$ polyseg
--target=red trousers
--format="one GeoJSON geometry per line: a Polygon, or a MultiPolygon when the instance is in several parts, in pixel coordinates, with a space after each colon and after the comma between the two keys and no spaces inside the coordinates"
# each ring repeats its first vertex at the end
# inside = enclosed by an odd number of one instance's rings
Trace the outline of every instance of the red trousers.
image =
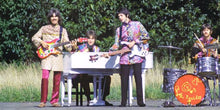
{"type": "MultiPolygon", "coordinates": [[[[50,102],[51,104],[56,103],[59,101],[59,93],[60,83],[61,77],[61,73],[60,71],[56,71],[55,73],[54,71],[53,83],[53,87],[52,96],[50,102]]],[[[47,102],[48,90],[48,81],[50,70],[47,70],[43,69],[42,71],[42,75],[41,90],[41,102],[47,103],[45,102],[47,102]]]]}

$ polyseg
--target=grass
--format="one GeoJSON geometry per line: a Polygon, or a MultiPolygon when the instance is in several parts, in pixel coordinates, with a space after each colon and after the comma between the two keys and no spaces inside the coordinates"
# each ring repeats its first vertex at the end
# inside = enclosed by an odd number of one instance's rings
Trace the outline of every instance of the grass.
{"type": "MultiPolygon", "coordinates": [[[[40,63],[26,64],[21,64],[17,65],[16,63],[7,64],[5,63],[0,63],[0,70],[1,68],[0,75],[0,102],[29,102],[40,101],[40,94],[41,78],[41,74],[40,63]]],[[[168,59],[164,59],[159,62],[156,58],[156,60],[154,60],[154,67],[153,69],[149,69],[146,73],[145,93],[145,97],[148,99],[163,99],[168,98],[169,94],[162,92],[163,76],[163,69],[165,68],[169,68],[168,59]]],[[[117,74],[115,74],[111,76],[111,87],[110,94],[107,98],[109,99],[107,100],[116,100],[116,101],[120,100],[121,96],[120,76],[117,74]]],[[[175,62],[175,60],[172,64],[172,68],[174,68],[179,69],[180,67],[185,70],[187,70],[187,73],[192,73],[194,70],[194,66],[188,64],[184,61],[180,62],[175,62]]],[[[49,87],[48,100],[50,100],[52,89],[52,82],[53,74],[50,74],[49,81],[49,87]]],[[[135,90],[135,83],[133,83],[133,92],[135,96],[135,90]]],[[[73,100],[75,100],[75,98],[73,95],[73,100]]],[[[218,88],[217,86],[217,90],[218,92],[218,88]]],[[[212,89],[212,84],[211,87],[212,89]]]]}

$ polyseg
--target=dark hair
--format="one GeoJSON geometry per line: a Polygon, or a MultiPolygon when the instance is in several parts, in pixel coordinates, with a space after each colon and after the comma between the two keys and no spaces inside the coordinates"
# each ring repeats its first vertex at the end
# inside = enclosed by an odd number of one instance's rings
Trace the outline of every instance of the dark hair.
{"type": "Polygon", "coordinates": [[[59,19],[58,23],[61,24],[62,22],[62,20],[60,12],[58,9],[53,9],[49,10],[47,17],[48,20],[51,25],[51,20],[50,19],[53,15],[54,12],[55,14],[59,19]]]}
{"type": "Polygon", "coordinates": [[[93,36],[95,40],[97,38],[96,34],[94,30],[89,30],[88,32],[87,30],[86,37],[89,38],[89,36],[93,36]]]}
{"type": "Polygon", "coordinates": [[[207,24],[203,24],[201,28],[201,34],[203,30],[207,28],[208,29],[209,29],[212,34],[212,29],[211,25],[207,24]]]}
{"type": "Polygon", "coordinates": [[[116,16],[118,16],[118,14],[122,13],[122,14],[126,15],[129,19],[130,15],[130,13],[127,8],[121,8],[117,11],[117,15],[116,16]]]}

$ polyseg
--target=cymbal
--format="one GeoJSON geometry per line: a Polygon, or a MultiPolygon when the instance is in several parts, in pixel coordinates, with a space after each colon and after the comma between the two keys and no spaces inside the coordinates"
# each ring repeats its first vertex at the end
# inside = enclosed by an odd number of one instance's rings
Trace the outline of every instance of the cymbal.
{"type": "Polygon", "coordinates": [[[213,44],[209,44],[204,46],[204,48],[209,49],[219,49],[220,48],[220,44],[219,43],[215,43],[213,44]]]}
{"type": "Polygon", "coordinates": [[[171,46],[157,46],[163,48],[176,49],[181,49],[183,48],[176,47],[169,45],[171,46]]]}

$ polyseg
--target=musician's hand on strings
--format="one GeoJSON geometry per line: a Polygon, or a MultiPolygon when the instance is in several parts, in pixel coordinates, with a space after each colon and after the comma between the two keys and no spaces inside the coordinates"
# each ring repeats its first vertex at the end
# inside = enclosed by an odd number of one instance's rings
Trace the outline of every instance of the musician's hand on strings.
{"type": "Polygon", "coordinates": [[[110,57],[108,53],[106,53],[102,55],[102,57],[109,58],[110,57]]]}
{"type": "Polygon", "coordinates": [[[75,50],[76,48],[77,50],[77,40],[76,39],[72,41],[71,40],[71,44],[75,50]]]}
{"type": "Polygon", "coordinates": [[[131,48],[135,45],[135,41],[131,41],[128,46],[130,47],[128,48],[131,48]]]}
{"type": "Polygon", "coordinates": [[[49,47],[49,46],[45,41],[41,41],[41,45],[44,46],[42,47],[48,49],[49,47]]]}

